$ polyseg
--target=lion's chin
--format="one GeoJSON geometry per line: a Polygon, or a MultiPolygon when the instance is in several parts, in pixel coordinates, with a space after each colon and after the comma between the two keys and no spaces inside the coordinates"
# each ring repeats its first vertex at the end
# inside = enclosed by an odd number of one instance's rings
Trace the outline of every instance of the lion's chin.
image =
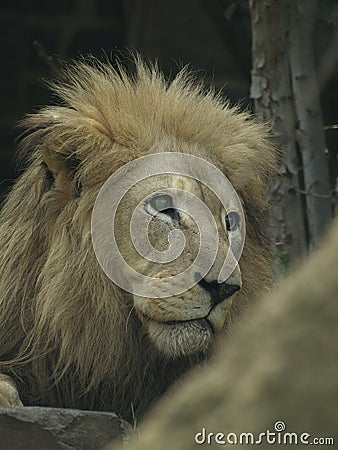
{"type": "Polygon", "coordinates": [[[211,327],[207,320],[203,319],[193,320],[178,322],[160,322],[148,319],[146,324],[150,338],[161,354],[166,356],[171,359],[188,356],[199,353],[206,353],[210,347],[213,337],[213,332],[211,327]]]}

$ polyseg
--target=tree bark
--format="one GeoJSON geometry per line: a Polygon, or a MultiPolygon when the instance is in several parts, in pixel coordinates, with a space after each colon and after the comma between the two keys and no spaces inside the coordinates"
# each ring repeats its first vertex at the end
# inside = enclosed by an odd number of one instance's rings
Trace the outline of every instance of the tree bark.
{"type": "Polygon", "coordinates": [[[290,42],[290,64],[295,108],[297,119],[297,129],[296,138],[302,158],[307,215],[310,242],[311,246],[317,246],[332,217],[332,211],[333,205],[330,190],[328,161],[325,153],[326,147],[324,128],[315,68],[314,57],[311,39],[317,7],[317,0],[299,0],[290,2],[290,10],[291,24],[289,36],[290,42]]]}
{"type": "Polygon", "coordinates": [[[282,5],[279,0],[272,1],[250,0],[250,5],[252,29],[252,54],[253,62],[251,92],[251,96],[254,100],[256,113],[261,119],[270,121],[277,139],[283,150],[283,158],[279,170],[280,177],[273,189],[271,201],[274,207],[272,217],[272,236],[277,248],[278,253],[284,252],[291,253],[291,257],[302,255],[307,250],[306,230],[302,200],[300,192],[302,188],[300,175],[301,161],[296,147],[295,124],[296,123],[289,72],[288,49],[287,45],[288,17],[284,1],[282,5]]]}
{"type": "Polygon", "coordinates": [[[328,165],[325,156],[325,140],[317,87],[311,41],[311,32],[313,23],[315,0],[249,0],[252,26],[252,52],[253,62],[251,96],[255,102],[255,109],[258,116],[271,122],[278,141],[282,148],[282,162],[280,168],[280,177],[272,193],[272,201],[274,208],[272,223],[272,236],[277,246],[277,253],[288,253],[292,260],[302,255],[310,248],[318,244],[321,234],[332,218],[328,165]]]}

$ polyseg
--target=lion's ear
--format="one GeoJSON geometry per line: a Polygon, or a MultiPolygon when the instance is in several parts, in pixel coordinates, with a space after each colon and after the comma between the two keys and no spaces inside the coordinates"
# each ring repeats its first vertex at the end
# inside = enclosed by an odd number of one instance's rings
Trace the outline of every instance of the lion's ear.
{"type": "Polygon", "coordinates": [[[112,143],[104,126],[98,119],[89,117],[84,113],[68,107],[60,107],[55,106],[46,108],[35,114],[29,116],[21,123],[28,132],[22,142],[22,156],[30,162],[37,161],[40,167],[40,174],[43,179],[39,181],[38,197],[55,187],[59,193],[63,193],[65,198],[69,199],[81,195],[81,176],[79,175],[82,161],[92,152],[93,148],[98,149],[112,143]]]}
{"type": "Polygon", "coordinates": [[[78,171],[80,167],[81,163],[80,159],[74,154],[64,155],[66,154],[50,151],[46,148],[42,150],[42,161],[41,165],[44,171],[44,182],[41,187],[42,191],[40,195],[48,191],[54,187],[64,190],[68,190],[70,194],[77,197],[81,195],[82,186],[78,176],[78,171]]]}

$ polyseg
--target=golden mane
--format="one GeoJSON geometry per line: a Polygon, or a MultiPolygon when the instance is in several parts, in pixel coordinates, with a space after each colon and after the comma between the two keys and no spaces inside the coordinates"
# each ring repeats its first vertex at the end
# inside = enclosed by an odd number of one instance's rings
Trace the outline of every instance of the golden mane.
{"type": "Polygon", "coordinates": [[[100,188],[108,177],[121,166],[137,157],[156,152],[160,139],[171,138],[178,149],[182,142],[193,148],[203,147],[208,153],[209,160],[227,175],[243,202],[247,223],[247,238],[241,261],[243,287],[233,307],[229,320],[240,310],[252,304],[263,289],[270,285],[272,277],[268,240],[264,233],[268,208],[266,185],[276,166],[276,151],[269,140],[269,130],[246,113],[240,112],[220,96],[204,89],[187,70],[181,71],[171,83],[166,82],[156,67],[147,65],[137,58],[135,75],[130,75],[120,66],[116,71],[110,64],[77,62],[65,68],[63,78],[51,85],[60,100],[59,105],[47,107],[27,117],[22,123],[26,131],[22,143],[25,169],[5,201],[0,218],[1,253],[0,258],[0,371],[12,375],[16,379],[23,402],[30,405],[52,405],[116,411],[128,419],[132,402],[138,414],[142,414],[153,400],[160,396],[180,374],[200,360],[199,355],[170,362],[155,354],[142,330],[142,324],[128,306],[128,295],[109,280],[99,266],[92,247],[90,225],[92,208],[100,188]]]}

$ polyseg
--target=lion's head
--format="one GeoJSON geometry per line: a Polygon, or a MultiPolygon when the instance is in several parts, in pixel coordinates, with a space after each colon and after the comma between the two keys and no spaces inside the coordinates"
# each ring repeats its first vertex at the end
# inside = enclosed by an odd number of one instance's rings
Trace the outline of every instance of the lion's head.
{"type": "MultiPolygon", "coordinates": [[[[272,274],[264,228],[267,212],[266,183],[275,169],[276,153],[269,140],[266,128],[210,91],[206,92],[184,71],[168,84],[156,68],[149,68],[137,60],[135,76],[129,76],[121,69],[117,72],[109,65],[77,63],[65,70],[65,78],[52,86],[61,100],[61,105],[48,107],[24,120],[27,131],[22,144],[26,168],[9,195],[1,215],[1,272],[0,347],[4,366],[20,364],[20,376],[25,379],[25,360],[34,378],[51,379],[58,387],[56,392],[35,388],[35,395],[45,403],[122,410],[124,404],[142,402],[144,407],[171,383],[180,372],[209,352],[214,336],[227,329],[237,312],[253,303],[257,295],[271,283],[272,274]],[[219,275],[229,248],[232,233],[241,225],[236,211],[226,210],[215,193],[201,182],[185,174],[169,173],[143,179],[128,191],[117,207],[114,226],[116,241],[125,260],[136,272],[158,279],[173,277],[191,265],[198,253],[200,245],[200,230],[191,216],[175,205],[180,192],[188,192],[208,207],[217,231],[218,250],[210,269],[200,280],[198,271],[190,274],[187,283],[197,279],[190,289],[164,297],[154,290],[154,295],[140,296],[132,290],[122,289],[107,277],[96,258],[91,239],[92,211],[99,192],[111,175],[128,163],[142,156],[170,152],[199,157],[215,166],[229,179],[239,197],[246,221],[246,241],[240,262],[226,278],[220,282],[219,275]],[[167,250],[169,232],[183,231],[186,245],[180,257],[161,264],[139,254],[129,232],[132,213],[141,201],[142,214],[148,218],[148,229],[139,229],[140,235],[147,235],[155,253],[167,250]],[[109,390],[103,407],[96,390],[103,384],[109,390]],[[91,403],[73,392],[85,392],[93,391],[91,403]],[[75,377],[78,388],[69,387],[75,377]]],[[[129,283],[134,283],[117,264],[111,268],[129,283]]],[[[128,178],[128,171],[122,171],[122,178],[128,178]]]]}

